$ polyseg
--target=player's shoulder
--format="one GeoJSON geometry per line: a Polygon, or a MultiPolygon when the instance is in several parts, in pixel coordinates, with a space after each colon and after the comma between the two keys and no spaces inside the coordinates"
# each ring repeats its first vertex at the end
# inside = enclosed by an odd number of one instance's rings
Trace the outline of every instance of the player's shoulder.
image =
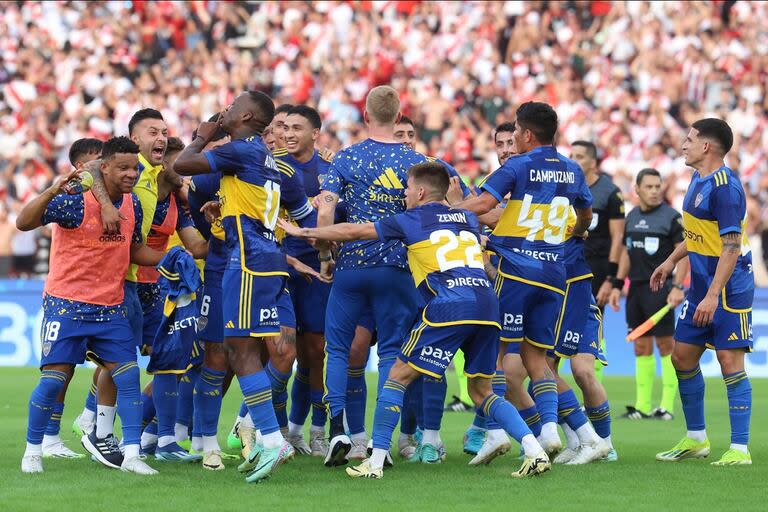
{"type": "Polygon", "coordinates": [[[272,152],[272,154],[276,159],[288,156],[288,152],[286,148],[275,148],[272,152]]]}
{"type": "Polygon", "coordinates": [[[332,157],[328,157],[326,153],[315,150],[315,153],[317,156],[319,164],[321,165],[325,164],[326,166],[330,164],[332,162],[333,156],[332,157]]]}
{"type": "Polygon", "coordinates": [[[276,155],[278,154],[273,153],[274,158],[278,171],[287,176],[292,177],[296,172],[296,168],[292,165],[291,161],[288,157],[287,153],[281,156],[276,155]]]}

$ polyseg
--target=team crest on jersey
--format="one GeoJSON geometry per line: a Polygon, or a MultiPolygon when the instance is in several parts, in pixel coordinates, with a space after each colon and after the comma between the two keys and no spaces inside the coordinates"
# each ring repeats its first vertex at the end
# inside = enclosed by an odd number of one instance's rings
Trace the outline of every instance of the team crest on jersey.
{"type": "Polygon", "coordinates": [[[204,316],[199,316],[197,319],[197,327],[199,331],[200,331],[204,330],[207,325],[208,321],[208,318],[204,316]]]}
{"type": "Polygon", "coordinates": [[[694,204],[695,207],[698,207],[703,200],[703,195],[702,193],[698,193],[695,199],[694,204]]]}
{"type": "Polygon", "coordinates": [[[52,342],[50,341],[46,341],[42,343],[42,354],[47,357],[50,353],[52,346],[52,342]]]}
{"type": "Polygon", "coordinates": [[[658,251],[659,245],[659,237],[645,237],[644,248],[647,254],[652,256],[658,251]]]}

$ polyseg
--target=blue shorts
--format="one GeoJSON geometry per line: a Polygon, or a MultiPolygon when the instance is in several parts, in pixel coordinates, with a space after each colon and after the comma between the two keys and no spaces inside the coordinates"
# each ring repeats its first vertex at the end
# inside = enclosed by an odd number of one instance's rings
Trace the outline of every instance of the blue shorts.
{"type": "Polygon", "coordinates": [[[287,328],[296,329],[297,324],[292,297],[287,288],[285,288],[278,298],[277,307],[280,328],[287,328]]]}
{"type": "Polygon", "coordinates": [[[136,361],[136,349],[130,323],[127,318],[120,318],[102,322],[93,322],[71,319],[45,311],[41,332],[41,367],[53,364],[70,364],[75,365],[83,363],[87,357],[102,366],[104,362],[117,363],[136,361]]]}
{"type": "Polygon", "coordinates": [[[399,358],[421,373],[438,378],[445,373],[457,350],[461,349],[464,353],[465,359],[464,374],[470,377],[493,377],[495,372],[499,343],[499,328],[494,325],[462,324],[446,326],[434,326],[426,324],[422,319],[414,324],[409,337],[401,349],[399,358]]]}
{"type": "Polygon", "coordinates": [[[553,353],[557,357],[569,359],[578,354],[591,354],[604,365],[608,363],[601,348],[602,330],[602,314],[592,295],[591,279],[583,279],[566,284],[566,292],[556,330],[556,337],[557,341],[553,353]]]}
{"type": "Polygon", "coordinates": [[[125,281],[124,286],[124,303],[130,328],[133,336],[135,348],[141,348],[143,341],[143,318],[144,318],[142,306],[138,296],[137,283],[129,281],[125,281]]]}
{"type": "Polygon", "coordinates": [[[146,285],[142,283],[138,287],[139,289],[143,288],[146,293],[139,292],[139,298],[142,305],[143,320],[142,323],[142,336],[141,353],[144,355],[150,354],[149,349],[152,345],[163,317],[163,313],[164,297],[160,290],[160,286],[156,284],[150,285],[146,285]],[[149,287],[153,289],[149,293],[149,287]]]}
{"type": "MultiPolygon", "coordinates": [[[[501,341],[507,342],[511,345],[525,341],[535,346],[547,349],[555,348],[555,325],[561,309],[564,294],[553,289],[529,284],[517,280],[504,278],[499,274],[496,279],[495,288],[500,304],[501,341]]],[[[513,348],[511,352],[508,346],[507,353],[515,353],[513,348]]]]}
{"type": "Polygon", "coordinates": [[[198,322],[198,331],[201,340],[216,343],[222,343],[224,335],[222,284],[223,273],[212,270],[205,271],[205,277],[201,296],[200,315],[198,322]]]}
{"type": "MultiPolygon", "coordinates": [[[[288,285],[295,313],[298,333],[308,332],[313,333],[323,333],[325,329],[325,314],[331,288],[331,284],[314,279],[310,282],[303,276],[291,269],[288,285]]],[[[313,263],[308,257],[301,261],[319,271],[319,263],[315,256],[313,263]]]]}
{"type": "Polygon", "coordinates": [[[281,300],[285,301],[285,288],[286,276],[278,275],[257,275],[238,269],[226,269],[223,275],[222,284],[222,290],[227,289],[228,293],[223,295],[223,305],[224,337],[256,337],[279,336],[281,322],[278,306],[281,300]]]}
{"type": "Polygon", "coordinates": [[[702,346],[716,350],[738,349],[742,348],[750,353],[753,348],[752,314],[751,307],[737,310],[733,309],[725,310],[721,302],[715,311],[712,324],[702,327],[696,326],[693,322],[693,317],[698,304],[686,299],[682,304],[675,331],[675,341],[684,343],[702,346]]]}

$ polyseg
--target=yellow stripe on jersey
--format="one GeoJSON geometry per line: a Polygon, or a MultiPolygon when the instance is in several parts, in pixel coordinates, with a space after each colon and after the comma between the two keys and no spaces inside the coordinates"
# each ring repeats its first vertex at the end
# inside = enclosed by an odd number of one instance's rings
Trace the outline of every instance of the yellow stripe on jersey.
{"type": "MultiPolygon", "coordinates": [[[[163,169],[163,165],[153,166],[145,159],[143,155],[138,154],[139,162],[143,169],[133,189],[138,199],[142,209],[142,222],[141,227],[142,237],[145,241],[150,231],[157,204],[157,179],[159,174],[163,169]]],[[[131,264],[125,279],[132,282],[137,282],[137,272],[138,266],[135,264],[131,264]]]]}
{"type": "Polygon", "coordinates": [[[285,162],[281,160],[276,160],[277,167],[279,171],[283,173],[290,177],[294,175],[295,174],[295,170],[292,166],[285,162]]]}
{"type": "Polygon", "coordinates": [[[713,177],[713,178],[715,182],[716,186],[720,186],[725,185],[728,183],[728,178],[727,173],[723,170],[716,172],[713,177]]]}
{"type": "Polygon", "coordinates": [[[386,168],[384,174],[388,177],[394,188],[402,189],[405,188],[392,168],[386,168]]]}
{"type": "MultiPolygon", "coordinates": [[[[684,211],[683,214],[684,238],[688,251],[704,256],[715,257],[719,257],[722,252],[722,242],[717,221],[713,220],[702,220],[684,211]]],[[[742,243],[742,248],[741,253],[745,254],[749,252],[749,242],[746,233],[746,219],[741,223],[742,243]]]]}
{"type": "Polygon", "coordinates": [[[271,152],[274,157],[276,157],[284,156],[288,155],[287,149],[285,148],[277,148],[271,152]]]}
{"type": "Polygon", "coordinates": [[[407,246],[408,262],[417,288],[423,282],[428,274],[450,268],[468,267],[484,269],[482,257],[482,249],[475,236],[467,232],[468,236],[463,233],[459,236],[448,230],[433,231],[429,240],[424,240],[407,246]]]}
{"type": "MultiPolygon", "coordinates": [[[[542,204],[529,202],[524,200],[515,199],[508,202],[495,229],[492,234],[498,236],[524,238],[530,241],[545,241],[549,243],[561,243],[566,240],[567,226],[569,218],[572,214],[572,209],[569,204],[554,203],[550,204],[542,204]]],[[[575,225],[575,213],[573,216],[575,225]]]]}

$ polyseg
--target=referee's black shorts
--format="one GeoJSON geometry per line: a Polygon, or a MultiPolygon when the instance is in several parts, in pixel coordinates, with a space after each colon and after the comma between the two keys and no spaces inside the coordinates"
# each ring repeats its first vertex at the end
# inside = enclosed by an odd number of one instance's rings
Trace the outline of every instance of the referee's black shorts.
{"type": "MultiPolygon", "coordinates": [[[[668,280],[662,289],[655,293],[651,291],[647,281],[631,281],[626,302],[626,319],[628,327],[628,332],[639,326],[664,306],[673,281],[668,280]]],[[[670,310],[661,320],[658,324],[649,331],[645,336],[673,336],[675,329],[675,310],[670,310]]]]}

